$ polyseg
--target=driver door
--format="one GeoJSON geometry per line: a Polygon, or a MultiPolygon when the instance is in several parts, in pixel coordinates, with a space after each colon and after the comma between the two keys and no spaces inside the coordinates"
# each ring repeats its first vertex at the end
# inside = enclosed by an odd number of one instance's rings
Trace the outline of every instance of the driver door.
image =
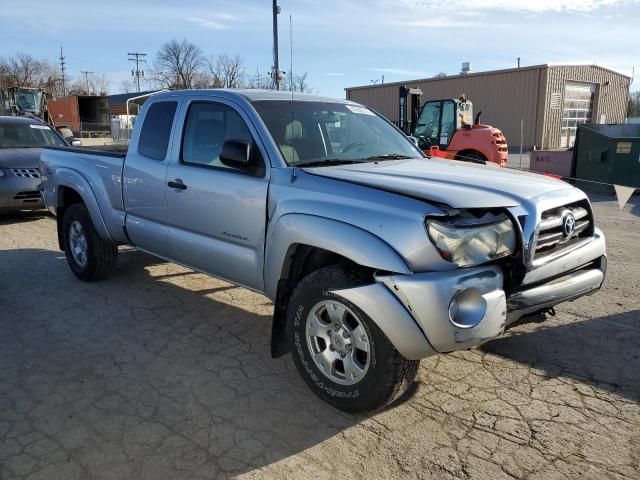
{"type": "Polygon", "coordinates": [[[174,144],[172,159],[167,172],[167,186],[166,209],[169,228],[169,257],[193,268],[247,287],[259,290],[263,288],[263,267],[266,226],[266,207],[269,178],[269,170],[262,144],[249,118],[231,101],[221,98],[215,101],[208,97],[193,96],[186,101],[181,111],[182,122],[184,126],[181,139],[174,144]],[[223,143],[228,140],[238,140],[250,143],[252,168],[229,167],[221,162],[219,156],[223,143]]]}

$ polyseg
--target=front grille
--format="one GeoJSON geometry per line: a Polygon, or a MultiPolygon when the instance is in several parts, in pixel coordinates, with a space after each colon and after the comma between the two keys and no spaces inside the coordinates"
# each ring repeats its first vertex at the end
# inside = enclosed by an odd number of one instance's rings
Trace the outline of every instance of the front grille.
{"type": "Polygon", "coordinates": [[[22,191],[24,192],[19,192],[12,198],[15,200],[21,200],[25,203],[30,203],[39,201],[41,198],[40,191],[22,191]]]}
{"type": "Polygon", "coordinates": [[[576,243],[585,238],[593,236],[594,227],[593,220],[590,208],[586,200],[548,210],[542,213],[541,220],[539,225],[534,258],[539,259],[549,255],[557,253],[569,248],[576,243]],[[573,232],[568,232],[566,226],[565,219],[571,216],[575,219],[573,232]]]}
{"type": "Polygon", "coordinates": [[[17,177],[28,178],[38,178],[40,177],[38,169],[34,168],[14,168],[16,169],[12,169],[12,171],[17,177]]]}

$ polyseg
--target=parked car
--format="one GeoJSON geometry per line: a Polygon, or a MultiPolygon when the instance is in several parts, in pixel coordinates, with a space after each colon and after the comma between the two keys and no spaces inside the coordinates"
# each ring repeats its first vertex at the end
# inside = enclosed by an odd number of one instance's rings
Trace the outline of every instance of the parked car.
{"type": "Polygon", "coordinates": [[[47,124],[33,117],[0,116],[0,213],[12,210],[38,209],[43,207],[40,191],[40,175],[38,170],[41,148],[45,146],[66,146],[67,144],[61,136],[47,124]]]}
{"type": "Polygon", "coordinates": [[[352,102],[302,94],[256,91],[202,90],[164,93],[153,96],[143,105],[126,154],[47,148],[42,153],[44,203],[57,217],[59,243],[75,276],[87,282],[108,278],[116,267],[119,243],[137,246],[141,250],[263,293],[274,302],[271,344],[273,357],[290,352],[302,377],[317,395],[345,411],[374,410],[394,401],[413,382],[420,358],[474,347],[501,335],[507,326],[528,315],[599,290],[607,269],[604,234],[595,227],[591,206],[584,193],[562,181],[511,170],[446,160],[428,159],[400,130],[367,108],[352,102]]]}

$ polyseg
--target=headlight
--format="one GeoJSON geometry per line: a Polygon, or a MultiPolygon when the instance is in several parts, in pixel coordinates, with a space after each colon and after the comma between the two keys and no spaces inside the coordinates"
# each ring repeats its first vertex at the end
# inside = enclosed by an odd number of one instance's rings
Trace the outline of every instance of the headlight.
{"type": "Polygon", "coordinates": [[[514,252],[516,244],[516,238],[512,223],[508,218],[494,223],[481,225],[467,225],[459,226],[443,223],[433,220],[427,221],[427,229],[429,237],[444,259],[461,267],[476,265],[507,256],[514,252]]]}
{"type": "Polygon", "coordinates": [[[0,178],[4,177],[5,176],[5,172],[1,169],[0,170],[0,178]]]}

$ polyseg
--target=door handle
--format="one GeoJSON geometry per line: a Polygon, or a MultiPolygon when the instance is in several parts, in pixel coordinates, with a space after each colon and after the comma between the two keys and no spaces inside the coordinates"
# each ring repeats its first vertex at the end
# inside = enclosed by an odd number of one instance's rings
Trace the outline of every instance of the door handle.
{"type": "Polygon", "coordinates": [[[170,180],[167,184],[170,188],[182,190],[186,190],[187,186],[183,183],[181,179],[177,178],[175,180],[171,181],[170,180]]]}

